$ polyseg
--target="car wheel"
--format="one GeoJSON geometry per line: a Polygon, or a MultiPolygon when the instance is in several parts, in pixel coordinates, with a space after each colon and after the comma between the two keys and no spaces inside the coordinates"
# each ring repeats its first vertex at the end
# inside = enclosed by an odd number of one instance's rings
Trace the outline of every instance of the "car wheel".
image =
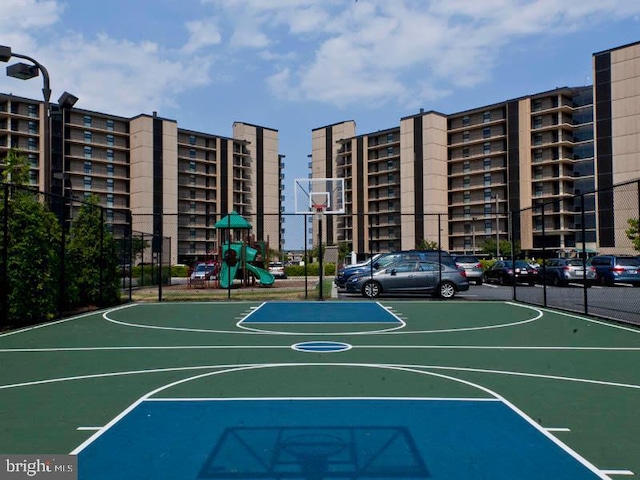
{"type": "Polygon", "coordinates": [[[444,299],[449,299],[454,297],[456,291],[455,286],[453,283],[445,281],[440,284],[439,289],[439,296],[444,299]]]}
{"type": "Polygon", "coordinates": [[[483,283],[483,282],[482,278],[478,278],[476,281],[476,285],[482,285],[483,283]]]}
{"type": "Polygon", "coordinates": [[[381,291],[381,287],[379,283],[375,281],[367,281],[362,288],[362,292],[363,296],[370,298],[376,298],[380,295],[381,291]]]}
{"type": "Polygon", "coordinates": [[[556,276],[553,277],[553,285],[557,287],[558,287],[562,286],[563,282],[561,281],[560,277],[556,275],[556,276]]]}
{"type": "Polygon", "coordinates": [[[504,275],[503,275],[499,277],[499,284],[503,286],[507,283],[504,275]]]}

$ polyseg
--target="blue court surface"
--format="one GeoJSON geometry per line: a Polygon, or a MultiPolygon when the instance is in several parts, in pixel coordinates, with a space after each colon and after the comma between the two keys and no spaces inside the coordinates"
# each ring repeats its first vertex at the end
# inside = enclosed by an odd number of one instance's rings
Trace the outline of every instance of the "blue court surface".
{"type": "Polygon", "coordinates": [[[276,323],[301,323],[305,324],[316,323],[347,323],[352,324],[356,323],[379,324],[398,324],[402,322],[379,303],[351,302],[335,302],[319,304],[318,302],[270,302],[263,304],[242,320],[241,324],[276,323]]]}
{"type": "Polygon", "coordinates": [[[430,479],[555,480],[601,478],[589,464],[554,440],[539,427],[498,399],[298,399],[154,399],[141,402],[79,449],[80,480],[116,479],[279,479],[430,479]]]}

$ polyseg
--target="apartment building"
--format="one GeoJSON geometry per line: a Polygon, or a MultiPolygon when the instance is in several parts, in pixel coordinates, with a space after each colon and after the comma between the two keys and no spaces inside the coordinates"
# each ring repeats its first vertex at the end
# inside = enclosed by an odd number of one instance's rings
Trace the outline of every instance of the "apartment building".
{"type": "MultiPolygon", "coordinates": [[[[221,238],[220,232],[214,229],[215,222],[233,210],[247,218],[253,227],[251,233],[255,240],[267,241],[271,249],[278,250],[283,246],[284,229],[281,223],[282,200],[283,156],[278,154],[278,130],[241,122],[234,122],[232,137],[181,129],[175,120],[144,114],[129,118],[52,104],[52,193],[79,200],[95,194],[106,209],[106,219],[113,231],[123,231],[130,214],[134,232],[170,238],[170,263],[188,263],[207,258],[217,251],[221,238]]],[[[43,105],[36,100],[0,94],[0,163],[10,148],[17,148],[27,156],[30,166],[30,183],[42,190],[45,183],[43,140],[43,105]]]]}
{"type": "Polygon", "coordinates": [[[312,177],[333,176],[345,179],[345,215],[331,217],[332,227],[323,232],[323,241],[330,243],[348,242],[357,253],[415,248],[423,240],[437,242],[452,252],[479,252],[487,239],[519,241],[523,251],[534,254],[544,249],[559,250],[585,248],[602,252],[619,251],[625,237],[626,219],[638,213],[624,210],[612,191],[584,197],[584,205],[576,205],[576,195],[589,192],[640,177],[640,42],[593,55],[595,86],[564,87],[451,114],[422,110],[417,114],[402,118],[399,126],[359,135],[352,120],[317,128],[312,131],[312,177]]]}

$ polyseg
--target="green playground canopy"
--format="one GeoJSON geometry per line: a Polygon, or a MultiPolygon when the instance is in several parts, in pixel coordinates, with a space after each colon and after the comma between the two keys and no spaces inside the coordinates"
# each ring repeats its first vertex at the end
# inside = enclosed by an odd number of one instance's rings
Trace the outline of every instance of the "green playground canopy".
{"type": "Polygon", "coordinates": [[[218,221],[214,224],[214,228],[219,229],[252,229],[251,224],[243,217],[233,210],[232,212],[218,221]]]}

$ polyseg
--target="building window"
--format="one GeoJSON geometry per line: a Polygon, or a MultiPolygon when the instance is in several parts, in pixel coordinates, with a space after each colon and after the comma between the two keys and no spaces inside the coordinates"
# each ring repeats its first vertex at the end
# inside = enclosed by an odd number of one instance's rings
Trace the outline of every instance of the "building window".
{"type": "Polygon", "coordinates": [[[189,196],[190,194],[190,199],[194,199],[196,198],[196,194],[194,189],[190,189],[189,196]]]}
{"type": "Polygon", "coordinates": [[[491,160],[490,158],[487,158],[483,159],[483,169],[486,170],[490,170],[491,168],[491,160]]]}
{"type": "Polygon", "coordinates": [[[388,160],[390,161],[387,161],[387,169],[393,169],[394,165],[394,162],[392,160],[388,160]]]}
{"type": "Polygon", "coordinates": [[[29,137],[27,140],[28,148],[30,150],[37,150],[38,148],[38,146],[37,139],[33,137],[29,137]]]}
{"type": "Polygon", "coordinates": [[[196,151],[195,149],[191,149],[190,148],[189,153],[190,158],[195,159],[196,157],[196,151]]]}
{"type": "Polygon", "coordinates": [[[491,173],[486,173],[485,172],[483,182],[484,180],[484,186],[490,186],[491,184],[492,178],[491,173]]]}
{"type": "Polygon", "coordinates": [[[92,162],[90,161],[85,161],[84,164],[84,174],[90,175],[92,172],[92,162]]]}
{"type": "Polygon", "coordinates": [[[532,111],[536,112],[537,111],[541,111],[542,109],[542,100],[540,99],[534,99],[532,103],[532,111]]]}
{"type": "Polygon", "coordinates": [[[470,156],[470,152],[469,148],[465,147],[462,152],[462,156],[465,158],[470,156]]]}
{"type": "Polygon", "coordinates": [[[92,143],[92,133],[89,131],[84,131],[84,142],[87,143],[92,143]]]}
{"type": "Polygon", "coordinates": [[[196,182],[196,178],[195,175],[190,175],[189,180],[189,184],[193,186],[195,186],[196,182]]]}
{"type": "Polygon", "coordinates": [[[486,111],[484,112],[483,113],[483,123],[487,123],[491,121],[491,113],[490,111],[486,111]]]}
{"type": "Polygon", "coordinates": [[[462,136],[463,140],[463,142],[468,142],[470,138],[470,132],[468,131],[464,131],[462,136]]]}
{"type": "Polygon", "coordinates": [[[538,146],[542,145],[543,141],[543,135],[540,133],[536,133],[533,137],[533,144],[537,146],[538,146]]]}
{"type": "Polygon", "coordinates": [[[106,181],[107,187],[107,191],[109,192],[113,192],[114,190],[114,181],[112,178],[108,178],[106,181]]]}
{"type": "Polygon", "coordinates": [[[394,150],[393,147],[387,147],[387,156],[392,156],[394,154],[394,150]]]}
{"type": "Polygon", "coordinates": [[[191,212],[195,213],[196,209],[196,203],[194,202],[190,202],[189,208],[191,212]]]}
{"type": "Polygon", "coordinates": [[[491,234],[493,230],[492,220],[485,220],[484,225],[485,234],[491,234]]]}
{"type": "Polygon", "coordinates": [[[388,133],[387,136],[387,142],[390,143],[394,141],[394,137],[393,133],[388,133]]]}
{"type": "Polygon", "coordinates": [[[464,126],[468,126],[470,123],[470,117],[467,115],[466,115],[462,117],[462,125],[464,126]]]}
{"type": "Polygon", "coordinates": [[[464,218],[471,218],[471,211],[470,207],[466,206],[463,209],[463,214],[464,218]]]}
{"type": "Polygon", "coordinates": [[[533,154],[534,160],[534,162],[539,162],[543,160],[543,152],[541,149],[538,149],[534,150],[534,156],[533,154]]]}
{"type": "Polygon", "coordinates": [[[85,176],[84,179],[84,188],[86,191],[90,191],[92,187],[92,178],[87,176],[85,176]]]}
{"type": "Polygon", "coordinates": [[[33,117],[38,117],[39,113],[39,109],[37,105],[33,105],[31,104],[29,105],[28,106],[28,116],[33,117]]]}
{"type": "MultiPolygon", "coordinates": [[[[487,216],[491,215],[492,213],[492,205],[490,204],[485,204],[484,207],[484,215],[487,216]]],[[[491,200],[490,198],[489,201],[491,200]]]]}
{"type": "Polygon", "coordinates": [[[542,128],[543,125],[542,116],[535,116],[533,120],[533,129],[542,128]]]}
{"type": "Polygon", "coordinates": [[[31,185],[35,185],[38,184],[38,172],[33,170],[30,170],[29,173],[29,181],[31,185]]]}
{"type": "Polygon", "coordinates": [[[196,230],[194,229],[190,229],[189,233],[190,239],[195,239],[196,237],[196,230]]]}
{"type": "Polygon", "coordinates": [[[470,163],[469,161],[465,161],[463,164],[463,172],[465,173],[470,172],[470,163]]]}
{"type": "Polygon", "coordinates": [[[190,135],[189,138],[189,144],[192,145],[196,145],[196,139],[195,135],[190,135]]]}
{"type": "Polygon", "coordinates": [[[85,146],[84,149],[84,158],[92,159],[92,148],[87,146],[85,146]]]}
{"type": "Polygon", "coordinates": [[[463,179],[463,188],[469,188],[471,184],[469,176],[465,176],[463,179]]]}
{"type": "Polygon", "coordinates": [[[106,197],[106,204],[108,208],[113,208],[114,206],[114,196],[112,193],[108,193],[106,197]]]}
{"type": "Polygon", "coordinates": [[[34,153],[29,153],[28,156],[29,164],[31,168],[38,168],[38,159],[37,155],[33,154],[34,153]]]}
{"type": "Polygon", "coordinates": [[[484,142],[483,145],[483,152],[484,154],[488,154],[491,153],[491,142],[484,142]]]}
{"type": "Polygon", "coordinates": [[[108,176],[113,176],[114,174],[114,165],[112,164],[107,164],[107,172],[108,176]]]}
{"type": "Polygon", "coordinates": [[[92,127],[92,117],[89,115],[84,115],[84,119],[83,123],[85,127],[92,127]]]}
{"type": "Polygon", "coordinates": [[[541,166],[538,166],[534,167],[534,179],[538,179],[538,180],[543,178],[543,169],[541,166]]]}
{"type": "Polygon", "coordinates": [[[107,149],[106,151],[106,155],[107,161],[112,162],[114,161],[114,151],[110,149],[107,149]]]}
{"type": "Polygon", "coordinates": [[[114,146],[114,135],[110,134],[107,134],[106,139],[108,147],[109,146],[114,146]]]}
{"type": "Polygon", "coordinates": [[[196,173],[196,162],[194,160],[190,160],[189,163],[189,171],[192,172],[196,173]]]}
{"type": "Polygon", "coordinates": [[[491,136],[491,129],[490,127],[486,127],[484,128],[483,129],[483,138],[490,138],[491,136]]]}
{"type": "Polygon", "coordinates": [[[111,119],[107,119],[106,122],[106,127],[108,131],[114,131],[114,120],[111,119]]]}
{"type": "Polygon", "coordinates": [[[470,203],[471,199],[471,197],[470,192],[466,191],[463,194],[463,201],[465,204],[470,203]]]}
{"type": "Polygon", "coordinates": [[[539,183],[538,183],[534,185],[534,196],[542,196],[543,194],[543,185],[539,183]]]}
{"type": "Polygon", "coordinates": [[[492,190],[489,188],[488,188],[484,190],[484,201],[487,202],[491,202],[492,198],[492,190]]]}
{"type": "Polygon", "coordinates": [[[28,133],[31,134],[38,134],[38,123],[34,121],[29,121],[28,124],[28,133]]]}

